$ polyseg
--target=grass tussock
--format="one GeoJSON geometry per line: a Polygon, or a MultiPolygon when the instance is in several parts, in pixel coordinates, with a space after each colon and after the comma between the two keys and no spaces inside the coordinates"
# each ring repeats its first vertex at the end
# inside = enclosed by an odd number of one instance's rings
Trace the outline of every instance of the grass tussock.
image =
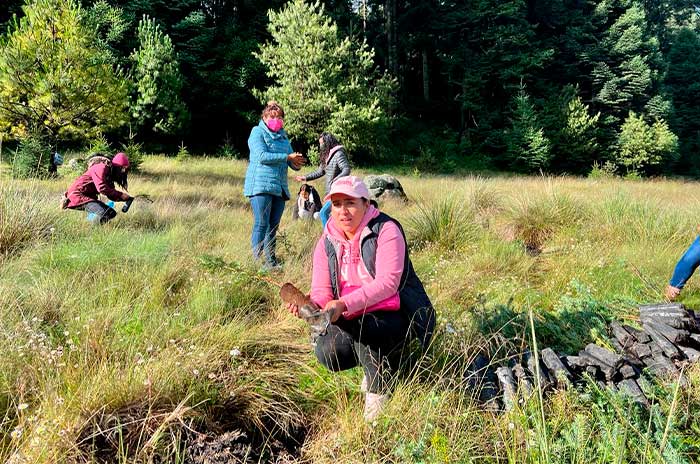
{"type": "Polygon", "coordinates": [[[585,218],[585,208],[567,195],[553,194],[537,199],[521,196],[513,203],[508,211],[508,216],[506,228],[510,230],[512,237],[522,241],[529,254],[539,254],[549,239],[558,231],[566,227],[576,225],[585,218]]]}
{"type": "Polygon", "coordinates": [[[474,211],[469,208],[459,199],[455,197],[448,197],[438,202],[431,204],[419,204],[408,221],[408,233],[413,246],[419,248],[431,245],[443,249],[461,249],[472,242],[478,236],[480,228],[475,219],[474,211]]]}
{"type": "Polygon", "coordinates": [[[24,190],[12,189],[8,184],[0,185],[0,260],[18,252],[22,249],[29,246],[49,239],[56,229],[60,221],[58,215],[58,202],[54,205],[50,203],[49,196],[38,190],[24,190]]]}

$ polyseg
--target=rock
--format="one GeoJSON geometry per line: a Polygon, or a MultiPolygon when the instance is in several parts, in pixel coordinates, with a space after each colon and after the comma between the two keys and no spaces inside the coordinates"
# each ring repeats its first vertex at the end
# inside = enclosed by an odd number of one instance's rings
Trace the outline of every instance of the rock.
{"type": "Polygon", "coordinates": [[[407,199],[406,195],[398,179],[388,174],[384,174],[380,175],[369,175],[364,178],[364,181],[368,188],[373,198],[395,198],[403,200],[407,199]]]}

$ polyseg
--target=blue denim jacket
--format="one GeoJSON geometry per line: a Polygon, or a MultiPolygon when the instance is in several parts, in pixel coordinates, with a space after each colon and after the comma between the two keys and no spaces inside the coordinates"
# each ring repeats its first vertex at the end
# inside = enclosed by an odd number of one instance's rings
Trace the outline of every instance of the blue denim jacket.
{"type": "Polygon", "coordinates": [[[270,130],[261,119],[259,124],[252,129],[248,142],[250,153],[249,165],[246,174],[244,186],[244,195],[248,197],[259,194],[270,194],[282,197],[286,200],[291,197],[288,186],[287,168],[292,166],[287,162],[287,156],[293,152],[289,139],[284,129],[276,133],[270,130]]]}

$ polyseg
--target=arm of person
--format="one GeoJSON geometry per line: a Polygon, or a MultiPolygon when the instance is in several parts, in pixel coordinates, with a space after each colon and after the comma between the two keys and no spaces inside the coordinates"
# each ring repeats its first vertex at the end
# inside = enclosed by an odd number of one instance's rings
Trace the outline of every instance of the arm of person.
{"type": "Polygon", "coordinates": [[[109,167],[105,164],[101,163],[95,165],[90,172],[92,180],[95,185],[98,192],[106,196],[113,201],[127,201],[130,197],[127,193],[116,190],[107,180],[109,167]]]}
{"type": "Polygon", "coordinates": [[[319,166],[319,168],[312,172],[303,176],[305,180],[306,181],[310,181],[315,180],[325,175],[325,169],[319,166]]]}
{"type": "Polygon", "coordinates": [[[310,296],[313,302],[321,308],[324,308],[327,303],[333,299],[333,294],[328,263],[328,258],[325,251],[325,239],[323,235],[319,240],[314,251],[312,271],[312,279],[310,296]]]}
{"type": "Polygon", "coordinates": [[[351,168],[346,155],[343,150],[338,150],[340,151],[334,155],[338,157],[337,160],[338,166],[341,172],[339,173],[338,177],[342,177],[350,175],[351,171],[351,168]]]}
{"type": "Polygon", "coordinates": [[[288,153],[278,152],[271,152],[267,151],[268,147],[264,140],[260,127],[255,127],[251,132],[248,142],[249,149],[251,154],[251,158],[255,158],[262,164],[273,165],[288,162],[288,153]]]}
{"type": "Polygon", "coordinates": [[[341,297],[347,308],[346,315],[350,317],[360,314],[367,308],[387,299],[397,293],[404,267],[406,243],[397,225],[392,222],[386,222],[382,228],[377,239],[376,268],[375,280],[341,297]]]}

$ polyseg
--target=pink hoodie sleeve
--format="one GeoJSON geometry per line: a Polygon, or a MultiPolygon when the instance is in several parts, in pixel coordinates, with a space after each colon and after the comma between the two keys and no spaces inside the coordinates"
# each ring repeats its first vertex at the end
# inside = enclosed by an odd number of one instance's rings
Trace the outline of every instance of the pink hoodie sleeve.
{"type": "Polygon", "coordinates": [[[322,308],[330,301],[333,300],[333,295],[328,264],[328,259],[325,250],[325,235],[322,235],[315,248],[313,258],[312,279],[310,296],[313,302],[322,308]]]}
{"type": "Polygon", "coordinates": [[[406,243],[397,225],[392,222],[387,222],[382,227],[377,240],[376,267],[375,279],[370,283],[364,285],[341,298],[347,308],[345,315],[351,318],[357,313],[361,313],[366,309],[395,295],[398,291],[404,266],[406,243]]]}

